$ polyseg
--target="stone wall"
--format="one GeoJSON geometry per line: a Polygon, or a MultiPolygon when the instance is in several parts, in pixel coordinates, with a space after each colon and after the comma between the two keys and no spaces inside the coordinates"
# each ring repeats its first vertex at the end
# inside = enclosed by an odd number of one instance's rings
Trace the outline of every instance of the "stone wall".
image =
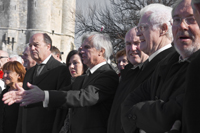
{"type": "Polygon", "coordinates": [[[67,55],[70,50],[74,48],[74,41],[75,19],[75,10],[76,0],[50,0],[46,1],[42,0],[0,0],[0,18],[1,16],[0,23],[0,49],[13,53],[21,54],[25,46],[28,42],[30,37],[34,34],[40,32],[48,33],[52,37],[53,45],[59,48],[64,54],[62,57],[64,62],[67,55]]]}

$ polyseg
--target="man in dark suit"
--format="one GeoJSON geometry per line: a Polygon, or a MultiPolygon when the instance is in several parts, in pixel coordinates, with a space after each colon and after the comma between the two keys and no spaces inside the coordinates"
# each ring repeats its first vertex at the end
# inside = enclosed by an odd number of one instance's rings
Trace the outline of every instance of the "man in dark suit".
{"type": "MultiPolygon", "coordinates": [[[[21,102],[22,102],[21,106],[31,104],[43,101],[46,104],[43,106],[47,106],[50,108],[58,108],[62,107],[67,108],[69,107],[73,109],[70,114],[70,131],[74,133],[107,133],[107,122],[110,111],[111,106],[116,89],[118,85],[118,76],[109,64],[106,63],[112,53],[112,46],[109,37],[105,35],[97,33],[92,33],[83,37],[83,42],[80,49],[82,55],[83,63],[87,65],[89,69],[87,72],[87,74],[76,78],[74,82],[70,85],[66,87],[62,88],[62,91],[50,90],[45,92],[41,90],[35,85],[28,84],[28,87],[33,88],[30,90],[24,92],[23,88],[18,87],[19,91],[23,94],[21,102]]],[[[15,92],[11,92],[4,95],[5,102],[10,104],[16,100],[16,95],[21,95],[15,92]]],[[[47,89],[49,88],[43,85],[43,89],[47,89]]]]}
{"type": "Polygon", "coordinates": [[[138,128],[142,129],[147,132],[161,133],[169,131],[176,120],[180,120],[182,113],[183,102],[185,91],[186,72],[189,65],[191,61],[195,58],[200,47],[199,40],[200,31],[198,26],[194,18],[192,9],[191,8],[189,0],[184,0],[175,7],[172,12],[173,23],[172,28],[174,39],[174,46],[177,52],[173,53],[159,63],[157,67],[151,77],[143,83],[130,94],[122,104],[122,122],[125,132],[128,133],[134,132],[138,128]]]}
{"type": "MultiPolygon", "coordinates": [[[[186,79],[186,90],[183,107],[182,120],[181,119],[182,127],[182,133],[196,133],[200,131],[199,124],[200,126],[200,116],[199,114],[200,108],[199,104],[200,100],[200,88],[199,90],[200,84],[200,75],[199,71],[200,63],[199,64],[200,56],[200,51],[198,51],[198,54],[196,58],[192,61],[191,62],[188,68],[186,79]]],[[[192,0],[192,6],[194,14],[194,16],[200,28],[200,14],[199,16],[200,10],[200,1],[198,0],[192,0]]],[[[199,29],[197,28],[196,30],[198,31],[199,29]]],[[[179,130],[181,133],[181,128],[179,130]]],[[[200,38],[200,35],[199,36],[200,38]]],[[[180,128],[180,125],[179,126],[180,128]]]]}
{"type": "Polygon", "coordinates": [[[145,10],[151,8],[152,11],[153,9],[152,7],[156,5],[154,4],[147,6],[142,10],[141,18],[139,24],[137,28],[137,37],[135,33],[135,28],[131,29],[126,35],[125,39],[127,55],[128,59],[131,63],[125,67],[125,68],[122,72],[121,81],[118,87],[112,107],[111,112],[109,117],[108,128],[108,133],[124,133],[121,122],[121,104],[128,95],[131,92],[139,85],[143,82],[149,78],[154,71],[158,63],[168,55],[176,50],[171,46],[172,39],[172,35],[171,26],[169,22],[171,19],[171,13],[170,13],[172,9],[166,6],[159,4],[160,10],[162,10],[157,16],[161,16],[165,19],[159,20],[154,17],[154,13],[151,14],[151,16],[146,16],[150,14],[145,14],[145,10]],[[142,50],[147,54],[149,54],[149,58],[145,63],[143,57],[144,53],[139,51],[142,50]],[[153,29],[149,26],[144,28],[144,24],[148,24],[154,26],[155,26],[155,29],[153,29]],[[135,67],[139,65],[143,66],[136,69],[133,69],[133,65],[135,67]],[[162,25],[156,28],[156,23],[162,25]],[[158,34],[161,29],[163,33],[158,34]],[[150,17],[153,17],[150,22],[149,19],[150,17]],[[140,40],[142,41],[140,45],[140,40]]]}
{"type": "MultiPolygon", "coordinates": [[[[70,84],[70,75],[67,67],[64,66],[64,65],[53,58],[50,50],[52,46],[52,42],[50,37],[46,34],[41,33],[37,33],[32,36],[29,42],[30,52],[31,52],[31,56],[37,63],[37,65],[29,69],[26,74],[24,79],[23,86],[24,90],[29,90],[29,87],[27,86],[27,82],[31,83],[36,85],[42,89],[53,90],[57,90],[65,86],[70,84]]],[[[56,113],[56,110],[49,110],[45,109],[41,106],[42,102],[34,104],[25,106],[26,107],[21,107],[19,111],[19,116],[17,128],[17,133],[50,133],[52,130],[56,113]]]]}

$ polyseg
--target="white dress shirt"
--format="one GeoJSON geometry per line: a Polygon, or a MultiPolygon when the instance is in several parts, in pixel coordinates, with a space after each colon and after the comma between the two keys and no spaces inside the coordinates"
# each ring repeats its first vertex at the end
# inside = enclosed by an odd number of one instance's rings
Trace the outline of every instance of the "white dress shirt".
{"type": "Polygon", "coordinates": [[[157,55],[163,51],[173,46],[170,44],[168,44],[166,45],[155,52],[150,56],[149,55],[148,61],[149,59],[149,62],[157,55]]]}

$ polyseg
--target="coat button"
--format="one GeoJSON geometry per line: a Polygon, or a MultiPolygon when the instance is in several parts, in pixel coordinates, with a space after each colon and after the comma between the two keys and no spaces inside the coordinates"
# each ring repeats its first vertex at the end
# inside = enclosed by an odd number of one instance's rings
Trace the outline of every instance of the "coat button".
{"type": "Polygon", "coordinates": [[[129,114],[128,117],[130,119],[132,119],[132,114],[129,114]]]}
{"type": "Polygon", "coordinates": [[[131,114],[129,114],[128,117],[130,119],[136,120],[136,116],[131,114]]]}
{"type": "Polygon", "coordinates": [[[133,120],[136,120],[136,116],[134,114],[132,117],[133,120]]]}

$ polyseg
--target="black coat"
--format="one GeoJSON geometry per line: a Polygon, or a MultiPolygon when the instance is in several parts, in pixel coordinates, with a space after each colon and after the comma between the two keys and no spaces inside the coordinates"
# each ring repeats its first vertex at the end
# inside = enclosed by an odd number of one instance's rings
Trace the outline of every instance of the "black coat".
{"type": "Polygon", "coordinates": [[[111,112],[109,117],[108,126],[108,133],[124,133],[121,123],[121,104],[128,95],[130,93],[139,85],[151,76],[151,75],[154,71],[158,63],[168,55],[173,52],[175,51],[173,47],[170,48],[165,50],[160,53],[154,57],[148,64],[148,60],[143,64],[146,64],[144,69],[143,66],[140,70],[138,69],[131,69],[132,64],[127,65],[123,71],[122,70],[121,80],[116,93],[115,96],[112,107],[111,112]]]}
{"type": "Polygon", "coordinates": [[[183,113],[182,118],[183,116],[182,125],[182,133],[198,133],[200,130],[200,126],[199,128],[200,122],[200,104],[199,106],[200,100],[200,49],[197,53],[197,57],[191,62],[188,68],[188,71],[186,75],[187,80],[186,85],[186,92],[185,96],[183,109],[183,113]]]}
{"type": "MultiPolygon", "coordinates": [[[[25,76],[23,84],[23,88],[27,90],[29,89],[27,86],[27,82],[29,82],[35,85],[36,85],[43,90],[57,90],[61,88],[70,84],[71,82],[71,77],[68,68],[61,63],[56,60],[55,60],[52,56],[44,67],[41,73],[38,77],[34,77],[34,73],[36,68],[36,66],[35,66],[28,70],[25,76]]],[[[54,127],[53,127],[55,119],[56,111],[58,110],[48,110],[44,108],[43,107],[42,102],[32,104],[25,107],[20,107],[19,114],[19,116],[17,128],[17,133],[51,133],[54,127]]]]}
{"type": "Polygon", "coordinates": [[[17,103],[15,103],[9,106],[10,105],[4,104],[4,102],[2,100],[3,95],[7,92],[8,92],[9,87],[7,85],[7,88],[3,90],[1,95],[0,98],[1,99],[0,102],[0,133],[15,133],[17,124],[18,116],[19,104],[17,103]]]}
{"type": "Polygon", "coordinates": [[[148,133],[162,133],[170,130],[172,126],[176,120],[181,120],[183,101],[184,96],[185,92],[185,74],[189,65],[191,60],[195,57],[194,53],[188,60],[183,62],[179,62],[179,53],[173,53],[173,54],[161,61],[154,72],[151,77],[142,84],[131,93],[122,104],[122,114],[121,118],[123,127],[126,133],[132,133],[138,128],[142,129],[148,133]]]}
{"type": "Polygon", "coordinates": [[[49,91],[49,108],[67,107],[65,108],[71,107],[72,109],[71,113],[70,114],[70,129],[72,133],[106,133],[107,129],[107,124],[108,116],[110,112],[111,105],[114,97],[115,92],[117,88],[119,79],[118,80],[118,76],[115,72],[111,67],[110,65],[106,64],[99,68],[92,74],[89,77],[85,83],[83,83],[85,78],[88,77],[85,75],[77,77],[73,83],[69,86],[62,89],[64,91],[49,91]]]}

